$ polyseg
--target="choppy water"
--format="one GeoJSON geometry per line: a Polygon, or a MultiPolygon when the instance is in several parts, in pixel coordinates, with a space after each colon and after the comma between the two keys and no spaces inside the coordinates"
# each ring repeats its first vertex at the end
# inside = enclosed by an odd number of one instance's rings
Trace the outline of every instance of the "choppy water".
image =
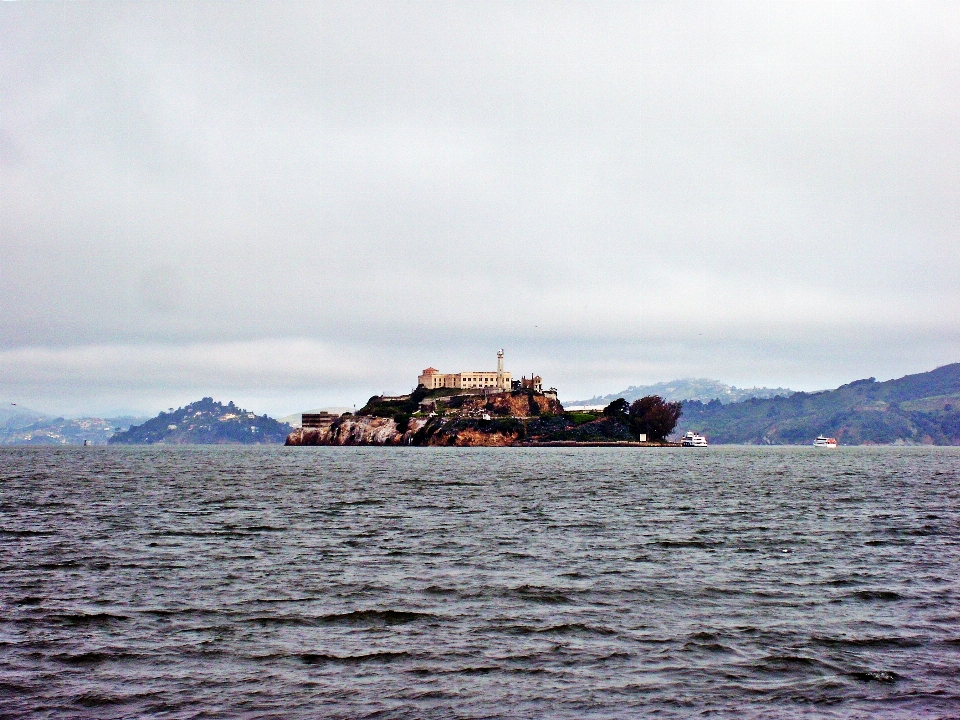
{"type": "Polygon", "coordinates": [[[225,717],[332,718],[843,717],[960,718],[960,453],[955,449],[604,449],[154,448],[0,449],[0,716],[7,718],[225,717]]]}

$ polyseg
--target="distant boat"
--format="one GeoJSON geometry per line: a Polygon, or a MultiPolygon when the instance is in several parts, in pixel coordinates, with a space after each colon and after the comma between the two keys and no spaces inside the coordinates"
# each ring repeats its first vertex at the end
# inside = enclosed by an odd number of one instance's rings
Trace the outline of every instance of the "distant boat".
{"type": "Polygon", "coordinates": [[[690,431],[683,436],[681,440],[681,446],[686,447],[704,447],[708,446],[707,440],[703,435],[690,431]]]}
{"type": "Polygon", "coordinates": [[[836,448],[838,444],[836,438],[830,438],[820,435],[815,439],[813,443],[814,447],[832,448],[836,448]]]}

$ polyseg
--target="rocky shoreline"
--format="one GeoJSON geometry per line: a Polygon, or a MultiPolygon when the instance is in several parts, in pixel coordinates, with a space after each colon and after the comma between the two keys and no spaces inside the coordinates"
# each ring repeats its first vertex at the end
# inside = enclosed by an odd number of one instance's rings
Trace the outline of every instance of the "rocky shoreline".
{"type": "Polygon", "coordinates": [[[508,446],[513,444],[523,435],[520,424],[495,421],[410,417],[405,428],[401,428],[395,419],[369,416],[348,416],[337,420],[327,428],[303,428],[295,430],[287,437],[285,445],[290,446],[452,446],[461,447],[484,446],[508,446]]]}
{"type": "Polygon", "coordinates": [[[591,441],[587,442],[575,441],[532,441],[528,442],[519,442],[512,445],[515,447],[639,447],[681,447],[681,443],[673,442],[605,441],[591,441]]]}
{"type": "Polygon", "coordinates": [[[394,418],[349,415],[337,419],[327,428],[302,428],[294,430],[286,439],[286,446],[408,446],[431,447],[677,447],[678,443],[639,442],[615,439],[607,440],[552,440],[537,433],[547,421],[536,418],[499,418],[493,419],[422,417],[410,417],[403,428],[394,418]]]}
{"type": "Polygon", "coordinates": [[[612,403],[602,411],[566,412],[553,391],[517,390],[491,393],[486,391],[458,392],[442,387],[431,391],[420,385],[408,396],[372,396],[357,414],[345,413],[340,417],[312,415],[307,426],[290,433],[285,442],[286,446],[345,446],[530,447],[671,447],[677,443],[645,441],[648,437],[660,440],[669,436],[680,413],[680,404],[663,402],[659,397],[644,398],[630,405],[621,399],[612,403]]]}

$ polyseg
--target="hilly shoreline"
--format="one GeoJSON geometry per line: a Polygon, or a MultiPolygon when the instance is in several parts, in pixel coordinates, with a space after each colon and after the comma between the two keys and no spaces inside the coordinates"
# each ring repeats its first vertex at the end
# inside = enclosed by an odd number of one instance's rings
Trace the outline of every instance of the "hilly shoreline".
{"type": "Polygon", "coordinates": [[[836,389],[813,393],[796,392],[788,397],[756,398],[734,403],[688,401],[684,403],[683,412],[677,427],[677,432],[695,431],[706,435],[711,444],[807,445],[819,434],[836,437],[842,445],[960,445],[960,362],[929,371],[883,382],[870,378],[851,382],[836,389]]]}
{"type": "MultiPolygon", "coordinates": [[[[398,445],[583,445],[638,444],[627,427],[597,410],[578,410],[575,406],[588,401],[568,402],[566,410],[555,398],[524,392],[485,396],[418,391],[394,398],[375,396],[356,414],[336,414],[329,428],[295,428],[283,422],[208,398],[153,418],[84,418],[68,420],[13,406],[0,415],[0,444],[177,444],[398,445]],[[430,417],[430,409],[439,410],[442,417],[430,417]],[[426,399],[433,403],[425,410],[419,404],[426,399]]],[[[682,398],[682,413],[670,441],[691,430],[707,436],[710,444],[808,445],[820,434],[836,437],[842,445],[960,445],[960,362],[880,383],[871,377],[819,392],[796,392],[764,398],[752,397],[736,402],[682,398]]],[[[690,388],[709,393],[731,387],[711,380],[712,385],[679,385],[676,381],[649,386],[631,386],[631,390],[670,388],[677,393],[690,388]]],[[[591,400],[617,400],[612,394],[591,400]]]]}

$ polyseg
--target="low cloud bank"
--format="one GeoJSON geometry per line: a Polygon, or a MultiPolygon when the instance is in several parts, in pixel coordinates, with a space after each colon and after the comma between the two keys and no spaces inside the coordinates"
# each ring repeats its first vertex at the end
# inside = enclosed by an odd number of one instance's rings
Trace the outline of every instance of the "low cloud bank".
{"type": "Polygon", "coordinates": [[[586,339],[555,334],[458,336],[448,332],[417,340],[381,336],[370,340],[260,339],[214,343],[93,344],[62,347],[31,347],[0,350],[0,398],[54,414],[150,413],[207,396],[234,401],[275,416],[317,407],[360,405],[373,394],[410,391],[419,372],[430,364],[447,372],[494,369],[498,347],[507,349],[507,369],[517,377],[535,372],[561,391],[561,401],[613,392],[627,386],[686,377],[710,377],[741,386],[784,386],[805,390],[823,389],[871,375],[882,379],[928,370],[960,359],[960,337],[934,329],[907,333],[884,327],[856,328],[829,326],[783,329],[773,341],[767,328],[752,335],[743,328],[680,334],[665,328],[628,339],[601,337],[586,339]]]}

